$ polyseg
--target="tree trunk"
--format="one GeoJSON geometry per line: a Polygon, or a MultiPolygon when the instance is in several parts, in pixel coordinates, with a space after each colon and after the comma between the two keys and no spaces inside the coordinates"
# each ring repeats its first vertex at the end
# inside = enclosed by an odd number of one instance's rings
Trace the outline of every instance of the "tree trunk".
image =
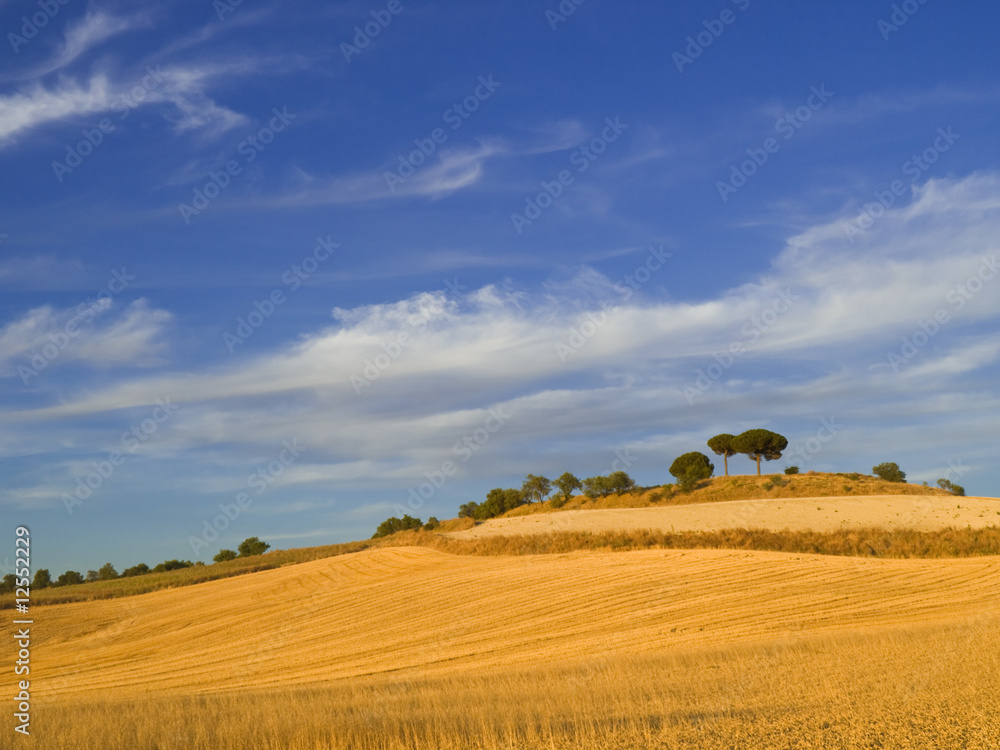
{"type": "Polygon", "coordinates": [[[757,475],[761,477],[760,461],[761,457],[758,453],[756,457],[757,467],[757,475]]]}
{"type": "Polygon", "coordinates": [[[724,452],[723,454],[724,458],[725,472],[725,476],[728,477],[728,457],[726,453],[724,452]]]}

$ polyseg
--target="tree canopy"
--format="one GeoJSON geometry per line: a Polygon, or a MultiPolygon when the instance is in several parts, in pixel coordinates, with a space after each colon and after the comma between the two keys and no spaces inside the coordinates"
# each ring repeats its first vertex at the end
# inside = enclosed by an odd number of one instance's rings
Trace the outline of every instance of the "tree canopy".
{"type": "Polygon", "coordinates": [[[239,556],[244,557],[263,554],[271,546],[267,543],[262,541],[255,536],[245,539],[238,547],[239,556]]]}
{"type": "Polygon", "coordinates": [[[728,476],[728,458],[737,454],[733,446],[733,442],[736,436],[727,433],[723,433],[710,438],[707,442],[708,447],[717,455],[723,456],[724,460],[725,476],[728,476]]]}
{"type": "Polygon", "coordinates": [[[761,474],[760,464],[761,458],[769,461],[781,458],[782,452],[787,448],[788,442],[787,438],[777,433],[764,429],[751,429],[735,437],[732,442],[733,449],[738,453],[746,455],[757,462],[757,476],[761,474]]]}
{"type": "Polygon", "coordinates": [[[878,477],[886,481],[902,483],[906,481],[906,474],[900,468],[897,463],[891,462],[885,462],[873,467],[873,474],[878,477]]]}
{"type": "Polygon", "coordinates": [[[700,481],[710,478],[714,472],[714,466],[710,460],[705,454],[698,452],[689,452],[675,459],[668,470],[678,480],[682,489],[690,490],[700,481]]]}

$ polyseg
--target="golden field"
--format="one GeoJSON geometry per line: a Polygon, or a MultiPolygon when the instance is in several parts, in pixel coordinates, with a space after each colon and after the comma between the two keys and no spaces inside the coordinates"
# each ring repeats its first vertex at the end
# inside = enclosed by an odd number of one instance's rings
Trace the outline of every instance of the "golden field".
{"type": "MultiPolygon", "coordinates": [[[[14,736],[8,711],[3,734],[19,747],[150,750],[154,748],[278,750],[444,748],[994,748],[1000,745],[1000,557],[893,560],[734,550],[579,551],[563,554],[505,556],[457,555],[425,547],[384,547],[138,596],[35,608],[32,653],[33,737],[14,736]]],[[[11,696],[13,674],[5,669],[0,690],[11,696]]]]}

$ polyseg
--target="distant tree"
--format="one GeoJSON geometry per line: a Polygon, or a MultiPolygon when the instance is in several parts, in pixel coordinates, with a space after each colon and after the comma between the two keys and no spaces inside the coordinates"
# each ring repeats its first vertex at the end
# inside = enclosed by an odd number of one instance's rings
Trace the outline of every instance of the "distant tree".
{"type": "Polygon", "coordinates": [[[89,582],[97,581],[99,579],[99,575],[98,571],[94,570],[88,570],[85,580],[89,582]]]}
{"type": "Polygon", "coordinates": [[[100,580],[111,580],[119,578],[117,571],[109,561],[99,569],[98,576],[100,580]]]}
{"type": "Polygon", "coordinates": [[[52,582],[51,576],[48,569],[38,569],[35,573],[32,583],[32,588],[37,589],[43,589],[48,587],[52,582]]]}
{"type": "Polygon", "coordinates": [[[194,566],[191,561],[182,561],[175,559],[171,559],[158,564],[153,568],[151,572],[156,573],[165,572],[173,570],[181,569],[194,566]]]}
{"type": "Polygon", "coordinates": [[[457,517],[462,518],[466,517],[475,519],[478,518],[478,514],[479,504],[475,502],[470,502],[460,505],[457,517]]]}
{"type": "Polygon", "coordinates": [[[529,503],[533,501],[542,502],[552,490],[552,482],[544,476],[537,476],[532,474],[528,474],[522,485],[522,491],[525,498],[529,503]]]}
{"type": "Polygon", "coordinates": [[[122,577],[132,577],[140,575],[144,575],[150,572],[149,566],[143,563],[137,565],[126,569],[122,573],[122,577]]]}
{"type": "Polygon", "coordinates": [[[569,472],[564,472],[560,477],[555,480],[554,484],[561,494],[561,502],[557,503],[557,499],[553,498],[552,502],[555,507],[560,507],[566,503],[570,498],[573,492],[582,488],[582,483],[576,476],[569,472]]]}
{"type": "Polygon", "coordinates": [[[690,452],[680,456],[671,464],[669,471],[678,481],[683,491],[690,491],[702,480],[710,478],[714,472],[714,466],[707,456],[699,452],[690,452]]]}
{"type": "Polygon", "coordinates": [[[608,495],[611,492],[607,476],[593,476],[582,480],[582,488],[584,495],[591,499],[608,495]]]}
{"type": "Polygon", "coordinates": [[[440,527],[441,523],[436,517],[432,516],[428,520],[423,526],[423,529],[427,531],[433,531],[440,527]]]}
{"type": "Polygon", "coordinates": [[[229,549],[223,549],[213,557],[213,562],[218,563],[232,560],[237,558],[237,552],[229,549]]]}
{"type": "Polygon", "coordinates": [[[781,458],[782,452],[787,448],[788,442],[787,438],[777,433],[764,429],[752,429],[740,434],[733,439],[732,446],[737,453],[744,454],[757,462],[757,476],[761,474],[760,464],[761,458],[769,461],[781,458]]]}
{"type": "Polygon", "coordinates": [[[84,582],[84,577],[78,571],[66,571],[65,573],[60,575],[57,579],[57,585],[72,585],[79,584],[84,582]]]}
{"type": "Polygon", "coordinates": [[[16,578],[14,574],[8,574],[3,576],[2,583],[0,586],[0,591],[6,593],[15,591],[16,585],[16,578]]]}
{"type": "Polygon", "coordinates": [[[965,496],[965,488],[952,482],[946,478],[937,479],[937,483],[939,487],[948,491],[957,496],[965,496]]]}
{"type": "Polygon", "coordinates": [[[245,539],[238,547],[239,556],[244,557],[259,555],[263,554],[271,546],[267,543],[262,541],[255,536],[245,539]]]}
{"type": "Polygon", "coordinates": [[[728,458],[737,454],[737,451],[733,448],[733,443],[735,436],[731,434],[723,433],[710,438],[707,442],[708,447],[717,455],[723,456],[724,462],[725,476],[728,476],[728,458]]]}
{"type": "Polygon", "coordinates": [[[382,522],[378,527],[372,538],[379,538],[389,536],[398,532],[408,530],[415,530],[420,528],[424,524],[420,519],[404,514],[403,518],[391,517],[382,522]]]}
{"type": "Polygon", "coordinates": [[[630,492],[634,490],[636,486],[635,481],[624,471],[619,470],[613,472],[607,476],[607,484],[610,491],[614,493],[622,494],[626,492],[630,492]]]}
{"type": "Polygon", "coordinates": [[[486,501],[478,507],[478,519],[482,520],[500,516],[517,507],[526,504],[527,500],[523,490],[512,488],[503,489],[495,488],[488,493],[486,501]]]}
{"type": "Polygon", "coordinates": [[[794,466],[789,466],[785,468],[784,473],[787,475],[798,475],[800,472],[800,467],[792,465],[794,466]]]}
{"type": "Polygon", "coordinates": [[[885,462],[873,467],[872,471],[874,475],[886,481],[902,483],[906,481],[906,475],[895,462],[885,462]]]}

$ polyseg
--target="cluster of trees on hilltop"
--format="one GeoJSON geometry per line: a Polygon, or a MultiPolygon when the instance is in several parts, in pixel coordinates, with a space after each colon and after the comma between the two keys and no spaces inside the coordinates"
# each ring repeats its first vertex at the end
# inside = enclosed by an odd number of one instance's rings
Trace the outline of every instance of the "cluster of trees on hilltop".
{"type": "MultiPolygon", "coordinates": [[[[748,430],[738,435],[725,433],[714,436],[707,441],[707,445],[715,454],[723,457],[726,477],[728,474],[728,458],[738,454],[746,455],[756,462],[758,477],[761,473],[761,459],[770,461],[781,457],[788,444],[787,438],[775,432],[760,428],[748,430]]],[[[694,489],[700,481],[710,478],[714,473],[714,465],[705,454],[696,451],[684,454],[675,460],[668,471],[677,479],[681,489],[687,491],[694,489]]]]}

